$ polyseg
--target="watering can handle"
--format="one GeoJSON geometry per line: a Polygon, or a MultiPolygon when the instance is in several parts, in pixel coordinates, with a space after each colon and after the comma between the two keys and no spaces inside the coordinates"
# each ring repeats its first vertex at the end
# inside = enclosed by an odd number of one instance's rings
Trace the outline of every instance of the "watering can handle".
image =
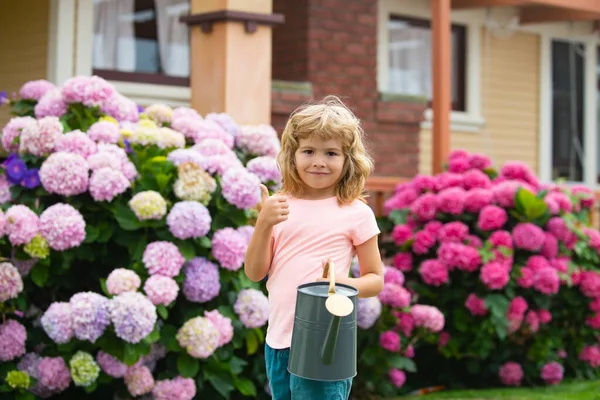
{"type": "Polygon", "coordinates": [[[326,264],[323,270],[323,278],[327,278],[327,277],[329,273],[329,291],[328,293],[329,295],[337,293],[335,291],[335,269],[333,263],[331,259],[328,259],[326,264]]]}

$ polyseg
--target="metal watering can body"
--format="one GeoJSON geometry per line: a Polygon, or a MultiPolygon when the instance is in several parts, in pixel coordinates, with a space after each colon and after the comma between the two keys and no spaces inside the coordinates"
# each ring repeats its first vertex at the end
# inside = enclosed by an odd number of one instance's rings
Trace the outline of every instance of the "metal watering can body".
{"type": "MultiPolygon", "coordinates": [[[[357,342],[356,307],[358,290],[350,286],[342,284],[334,284],[335,273],[330,271],[330,282],[317,282],[304,284],[297,288],[297,298],[288,369],[291,374],[304,378],[321,381],[338,381],[356,376],[357,342]]],[[[327,270],[334,271],[330,261],[324,275],[327,276],[327,270]]]]}

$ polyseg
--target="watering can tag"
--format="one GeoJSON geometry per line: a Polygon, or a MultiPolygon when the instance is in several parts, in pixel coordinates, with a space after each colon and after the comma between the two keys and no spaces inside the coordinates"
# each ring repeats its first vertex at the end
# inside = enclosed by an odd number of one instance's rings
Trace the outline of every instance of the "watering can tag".
{"type": "Polygon", "coordinates": [[[335,351],[339,330],[341,318],[347,316],[354,310],[354,303],[347,297],[336,293],[335,284],[335,271],[332,260],[328,260],[323,273],[323,277],[326,278],[329,272],[329,288],[328,297],[325,303],[326,308],[333,317],[326,334],[321,351],[321,358],[324,364],[331,364],[335,351]]]}

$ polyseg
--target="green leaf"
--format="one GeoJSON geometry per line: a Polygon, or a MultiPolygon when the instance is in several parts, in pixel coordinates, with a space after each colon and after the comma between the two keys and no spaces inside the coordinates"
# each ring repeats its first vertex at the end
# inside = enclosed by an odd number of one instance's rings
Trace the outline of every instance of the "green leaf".
{"type": "Polygon", "coordinates": [[[214,375],[210,377],[209,381],[216,391],[220,393],[224,398],[228,399],[231,392],[235,389],[233,385],[225,380],[219,376],[214,375]]]}
{"type": "Polygon", "coordinates": [[[405,357],[399,356],[395,356],[390,359],[390,366],[391,366],[400,370],[404,370],[410,372],[416,372],[416,365],[412,359],[405,357]]]}
{"type": "Polygon", "coordinates": [[[205,236],[198,239],[198,243],[199,243],[201,247],[209,249],[212,247],[212,241],[207,237],[205,236]]]}
{"type": "Polygon", "coordinates": [[[245,366],[248,365],[248,362],[242,359],[235,356],[233,356],[229,361],[229,363],[231,370],[234,375],[238,375],[241,374],[245,366]]]}
{"type": "Polygon", "coordinates": [[[189,241],[177,241],[177,245],[182,255],[186,260],[186,261],[191,259],[195,257],[196,255],[195,249],[193,243],[189,241]]]}
{"type": "Polygon", "coordinates": [[[253,330],[247,330],[246,333],[245,338],[247,351],[249,356],[253,354],[257,351],[259,343],[258,339],[255,334],[253,330]]]}
{"type": "Polygon", "coordinates": [[[407,209],[402,209],[400,210],[395,210],[391,212],[390,211],[389,217],[394,223],[396,225],[402,225],[406,223],[409,210],[407,209]]]}
{"type": "Polygon", "coordinates": [[[107,297],[111,297],[112,296],[108,291],[107,287],[106,286],[106,278],[100,278],[100,285],[103,292],[107,297]]]}
{"type": "Polygon", "coordinates": [[[161,327],[161,336],[160,341],[169,351],[174,352],[179,352],[183,350],[179,344],[176,338],[177,333],[178,329],[172,325],[166,324],[161,327]]]}
{"type": "Polygon", "coordinates": [[[124,346],[124,358],[123,362],[129,366],[133,365],[138,361],[139,357],[136,346],[133,344],[129,343],[125,343],[124,346]]]}
{"type": "Polygon", "coordinates": [[[90,385],[84,388],[87,393],[91,393],[95,391],[97,387],[97,380],[90,385]]]}
{"type": "Polygon", "coordinates": [[[143,339],[145,343],[150,344],[157,342],[160,339],[161,335],[159,330],[158,325],[157,325],[150,334],[143,339]]]}
{"type": "Polygon", "coordinates": [[[532,221],[544,215],[547,210],[547,206],[543,199],[536,197],[536,195],[529,191],[523,188],[519,188],[516,194],[515,201],[517,210],[526,217],[528,221],[532,221]]]}
{"type": "Polygon", "coordinates": [[[157,306],[157,311],[160,316],[165,320],[168,319],[169,312],[165,305],[164,307],[162,304],[157,306]]]}
{"type": "Polygon", "coordinates": [[[161,173],[156,176],[157,185],[160,190],[161,194],[162,193],[169,183],[171,176],[167,174],[161,173]]]}
{"type": "Polygon", "coordinates": [[[236,377],[234,377],[234,385],[235,387],[242,395],[247,396],[256,397],[257,392],[254,384],[251,380],[247,379],[240,379],[236,377]]]}
{"type": "Polygon", "coordinates": [[[38,263],[33,268],[31,271],[30,276],[33,282],[40,288],[44,287],[48,279],[49,275],[49,268],[47,265],[38,263]]]}
{"type": "Polygon", "coordinates": [[[186,378],[191,378],[195,377],[199,370],[200,364],[199,360],[192,357],[186,353],[181,353],[177,359],[177,368],[180,375],[186,378]]]}
{"type": "Polygon", "coordinates": [[[119,225],[123,229],[129,231],[134,231],[140,229],[141,226],[139,221],[136,216],[131,209],[127,206],[121,203],[116,203],[113,209],[113,214],[119,225]]]}
{"type": "Polygon", "coordinates": [[[89,224],[86,224],[86,229],[85,227],[86,233],[84,243],[92,243],[98,239],[100,232],[100,230],[93,225],[89,224]]]}
{"type": "Polygon", "coordinates": [[[34,394],[28,391],[24,392],[19,392],[15,393],[15,400],[35,400],[36,398],[34,394]]]}
{"type": "Polygon", "coordinates": [[[457,330],[461,332],[468,332],[469,328],[470,317],[466,310],[462,308],[456,308],[453,312],[453,319],[454,325],[457,330]]]}

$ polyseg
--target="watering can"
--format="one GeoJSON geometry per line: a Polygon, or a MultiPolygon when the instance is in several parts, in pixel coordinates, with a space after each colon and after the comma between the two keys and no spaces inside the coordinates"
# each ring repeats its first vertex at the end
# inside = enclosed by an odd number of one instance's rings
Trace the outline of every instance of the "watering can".
{"type": "Polygon", "coordinates": [[[291,374],[307,379],[322,381],[337,381],[351,378],[356,375],[357,341],[356,306],[358,290],[348,285],[335,283],[335,270],[330,259],[324,269],[323,277],[326,278],[329,271],[329,282],[316,282],[300,285],[297,289],[297,298],[288,369],[291,374]]]}

